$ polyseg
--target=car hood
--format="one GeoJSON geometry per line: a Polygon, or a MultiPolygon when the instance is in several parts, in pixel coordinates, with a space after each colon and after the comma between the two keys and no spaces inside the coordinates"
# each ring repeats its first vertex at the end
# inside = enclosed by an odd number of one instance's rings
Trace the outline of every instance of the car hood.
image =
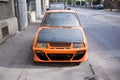
{"type": "Polygon", "coordinates": [[[43,28],[43,29],[39,31],[38,35],[38,39],[36,40],[40,43],[53,42],[83,42],[83,36],[81,30],[76,28],[76,29],[62,28],[43,28]]]}

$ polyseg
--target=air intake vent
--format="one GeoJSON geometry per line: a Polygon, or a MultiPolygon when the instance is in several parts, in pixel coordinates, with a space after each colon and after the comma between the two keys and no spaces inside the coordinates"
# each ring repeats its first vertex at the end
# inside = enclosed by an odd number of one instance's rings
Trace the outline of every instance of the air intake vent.
{"type": "Polygon", "coordinates": [[[3,38],[9,35],[8,26],[6,26],[2,28],[2,34],[3,38]]]}
{"type": "Polygon", "coordinates": [[[51,47],[70,47],[71,45],[71,43],[49,43],[51,47]]]}

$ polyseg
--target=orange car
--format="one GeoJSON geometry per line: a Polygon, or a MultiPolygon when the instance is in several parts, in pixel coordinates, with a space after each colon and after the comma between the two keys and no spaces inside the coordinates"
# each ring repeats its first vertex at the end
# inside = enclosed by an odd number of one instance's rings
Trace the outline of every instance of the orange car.
{"type": "Polygon", "coordinates": [[[41,62],[83,62],[87,60],[87,42],[86,37],[84,33],[83,28],[81,27],[79,19],[75,11],[71,10],[48,10],[50,11],[46,11],[46,12],[39,28],[37,31],[34,41],[33,47],[34,57],[34,61],[41,62]]]}

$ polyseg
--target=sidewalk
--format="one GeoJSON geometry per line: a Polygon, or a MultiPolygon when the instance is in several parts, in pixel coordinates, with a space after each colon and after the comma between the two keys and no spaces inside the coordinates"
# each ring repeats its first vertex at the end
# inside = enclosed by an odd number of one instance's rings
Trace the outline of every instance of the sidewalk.
{"type": "Polygon", "coordinates": [[[112,12],[120,12],[120,10],[116,9],[112,9],[112,11],[109,10],[111,9],[104,9],[105,11],[112,12]]]}
{"type": "Polygon", "coordinates": [[[28,61],[30,57],[30,53],[32,56],[32,52],[31,48],[33,43],[34,37],[38,28],[40,24],[41,23],[36,22],[38,23],[32,23],[28,25],[27,29],[19,32],[19,31],[15,34],[17,35],[12,36],[12,37],[7,39],[3,44],[0,44],[0,80],[19,80],[19,77],[22,71],[26,65],[26,64],[28,61]]]}

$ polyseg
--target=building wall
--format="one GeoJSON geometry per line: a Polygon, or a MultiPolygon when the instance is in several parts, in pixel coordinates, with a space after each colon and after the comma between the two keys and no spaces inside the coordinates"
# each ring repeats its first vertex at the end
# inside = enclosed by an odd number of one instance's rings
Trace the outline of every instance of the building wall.
{"type": "Polygon", "coordinates": [[[0,3],[0,20],[6,19],[14,16],[14,13],[12,8],[13,8],[12,4],[12,0],[8,0],[8,2],[3,2],[5,3],[1,2],[0,3]]]}
{"type": "Polygon", "coordinates": [[[120,11],[120,1],[116,1],[112,0],[114,1],[111,0],[107,1],[109,0],[104,0],[104,5],[106,9],[110,9],[112,6],[112,9],[119,9],[120,11]]]}
{"type": "Polygon", "coordinates": [[[9,37],[15,34],[18,30],[17,18],[15,16],[14,4],[14,0],[8,0],[8,2],[3,2],[5,3],[1,2],[2,0],[0,2],[0,43],[7,39],[9,37]]]}
{"type": "Polygon", "coordinates": [[[116,1],[114,4],[114,8],[117,9],[119,9],[120,11],[120,1],[116,1]]]}
{"type": "Polygon", "coordinates": [[[118,8],[120,11],[120,1],[118,1],[118,8]]]}
{"type": "Polygon", "coordinates": [[[37,0],[35,1],[36,5],[36,19],[38,19],[42,18],[46,10],[47,7],[48,9],[49,5],[49,0],[37,0]]]}

